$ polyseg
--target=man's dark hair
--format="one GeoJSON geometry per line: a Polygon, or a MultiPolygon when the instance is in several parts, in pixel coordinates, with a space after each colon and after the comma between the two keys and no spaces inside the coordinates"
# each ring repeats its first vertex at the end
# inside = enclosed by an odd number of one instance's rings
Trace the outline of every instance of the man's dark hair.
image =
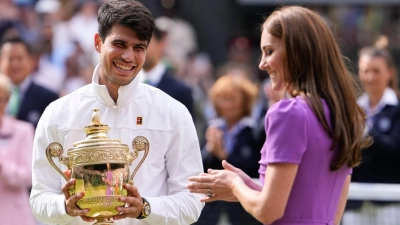
{"type": "Polygon", "coordinates": [[[104,41],[111,31],[112,27],[116,24],[126,26],[135,31],[139,39],[143,41],[145,40],[149,43],[153,34],[155,25],[153,18],[149,10],[139,2],[135,0],[110,0],[105,3],[99,8],[98,15],[97,19],[99,24],[98,31],[100,37],[104,43],[104,41]]]}
{"type": "Polygon", "coordinates": [[[4,45],[8,43],[13,44],[22,44],[26,49],[29,55],[32,56],[33,54],[33,49],[28,42],[19,37],[12,37],[8,38],[5,38],[1,40],[0,49],[0,55],[2,50],[2,49],[4,45]]]}

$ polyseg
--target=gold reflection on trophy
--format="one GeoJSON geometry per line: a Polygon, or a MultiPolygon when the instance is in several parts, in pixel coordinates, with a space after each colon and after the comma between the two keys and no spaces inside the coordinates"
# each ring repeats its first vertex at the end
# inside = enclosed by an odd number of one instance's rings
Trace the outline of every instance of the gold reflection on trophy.
{"type": "Polygon", "coordinates": [[[108,138],[107,132],[110,128],[106,125],[101,123],[98,109],[94,109],[92,116],[92,123],[85,127],[86,139],[74,143],[74,147],[68,150],[67,157],[63,156],[63,148],[60,143],[54,142],[47,146],[46,153],[49,163],[67,180],[69,179],[54,162],[52,157],[58,157],[60,163],[66,165],[71,172],[71,178],[76,179],[75,186],[69,190],[70,195],[80,192],[84,192],[85,196],[76,203],[82,209],[89,207],[90,211],[87,216],[96,218],[96,225],[114,224],[110,217],[120,214],[114,208],[126,205],[117,199],[121,196],[127,196],[127,191],[123,187],[123,183],[133,183],[133,179],[136,173],[148,155],[149,147],[149,142],[145,137],[141,136],[136,137],[132,143],[133,152],[129,152],[128,145],[121,143],[121,140],[108,138]],[[145,151],[141,160],[130,177],[129,165],[137,158],[139,151],[145,151]]]}

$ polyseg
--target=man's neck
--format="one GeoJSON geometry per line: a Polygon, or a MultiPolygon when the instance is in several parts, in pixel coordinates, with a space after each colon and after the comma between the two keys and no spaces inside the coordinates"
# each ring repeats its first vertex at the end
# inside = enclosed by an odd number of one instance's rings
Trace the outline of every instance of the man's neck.
{"type": "Polygon", "coordinates": [[[120,85],[116,84],[112,82],[108,79],[104,79],[102,75],[100,75],[99,78],[99,84],[101,85],[105,85],[111,98],[113,99],[114,103],[117,103],[118,97],[118,92],[120,85]]]}

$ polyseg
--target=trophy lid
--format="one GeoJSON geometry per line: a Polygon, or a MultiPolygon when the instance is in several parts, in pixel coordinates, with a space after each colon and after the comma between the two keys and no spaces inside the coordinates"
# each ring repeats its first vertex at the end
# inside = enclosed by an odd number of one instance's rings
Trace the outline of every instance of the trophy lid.
{"type": "Polygon", "coordinates": [[[84,130],[86,133],[86,137],[84,140],[78,141],[73,144],[73,148],[69,149],[67,155],[68,155],[70,167],[80,166],[87,165],[109,163],[117,163],[130,164],[135,156],[129,153],[128,145],[122,144],[120,139],[109,138],[107,134],[108,130],[110,129],[108,125],[101,123],[100,118],[99,109],[94,108],[92,115],[92,122],[87,126],[85,126],[84,130]]]}

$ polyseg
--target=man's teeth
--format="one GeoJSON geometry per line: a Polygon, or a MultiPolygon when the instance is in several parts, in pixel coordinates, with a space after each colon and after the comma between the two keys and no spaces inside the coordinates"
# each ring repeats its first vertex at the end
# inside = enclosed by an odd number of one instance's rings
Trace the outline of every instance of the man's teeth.
{"type": "Polygon", "coordinates": [[[132,67],[121,65],[122,64],[115,63],[116,66],[121,69],[124,70],[128,71],[131,70],[132,67]]]}

